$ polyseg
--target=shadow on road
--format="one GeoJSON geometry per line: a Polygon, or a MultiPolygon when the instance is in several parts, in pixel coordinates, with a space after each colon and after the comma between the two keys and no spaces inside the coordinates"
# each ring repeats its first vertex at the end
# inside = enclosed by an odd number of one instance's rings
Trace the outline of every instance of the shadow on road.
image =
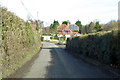
{"type": "MultiPolygon", "coordinates": [[[[87,78],[112,78],[113,76],[113,75],[106,73],[108,72],[103,71],[96,67],[90,64],[83,63],[85,62],[83,61],[80,62],[81,66],[78,65],[78,66],[75,64],[72,63],[76,61],[71,62],[67,62],[73,65],[71,65],[72,66],[71,68],[67,69],[65,69],[69,67],[71,66],[70,65],[66,66],[64,64],[61,59],[59,54],[61,54],[63,50],[63,48],[55,48],[57,47],[47,48],[48,47],[42,49],[50,49],[50,53],[51,59],[49,62],[49,64],[46,68],[46,72],[47,71],[45,75],[46,78],[80,78],[78,77],[87,78]],[[72,75],[71,72],[70,74],[68,70],[69,70],[71,69],[73,71],[72,75]],[[79,69],[74,69],[76,68],[81,68],[79,69]]],[[[66,54],[65,52],[64,54],[66,54]]]]}
{"type": "Polygon", "coordinates": [[[27,75],[27,76],[32,78],[32,77],[37,78],[81,78],[79,77],[84,78],[104,78],[108,77],[106,78],[113,77],[111,76],[110,75],[103,72],[101,70],[94,66],[84,62],[85,61],[79,60],[79,63],[77,59],[76,61],[76,58],[72,56],[65,51],[64,52],[64,47],[59,47],[53,46],[55,47],[48,46],[47,44],[42,48],[41,53],[39,53],[32,58],[32,60],[31,60],[21,68],[14,74],[9,77],[12,78],[22,78],[27,75]],[[30,73],[31,73],[31,75],[27,74],[30,73]],[[31,70],[32,68],[32,72],[31,70]]]}
{"type": "Polygon", "coordinates": [[[45,49],[50,49],[51,61],[49,61],[49,64],[46,68],[47,73],[45,75],[46,78],[69,78],[70,77],[66,70],[65,66],[64,65],[62,61],[61,63],[61,61],[58,54],[60,54],[55,51],[63,50],[63,48],[59,48],[53,47],[51,48],[42,48],[45,49]]]}

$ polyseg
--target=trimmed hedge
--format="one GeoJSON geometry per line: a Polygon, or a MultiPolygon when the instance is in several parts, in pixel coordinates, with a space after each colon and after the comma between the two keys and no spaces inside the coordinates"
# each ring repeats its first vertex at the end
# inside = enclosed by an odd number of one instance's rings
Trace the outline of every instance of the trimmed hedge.
{"type": "Polygon", "coordinates": [[[103,32],[94,34],[84,35],[79,37],[69,38],[67,40],[66,48],[69,50],[74,51],[74,54],[80,55],[82,54],[86,56],[87,56],[100,60],[102,62],[110,64],[120,64],[120,50],[117,48],[120,46],[118,46],[120,42],[118,42],[118,40],[120,37],[119,35],[118,37],[118,31],[114,31],[110,32],[103,32]]]}
{"type": "Polygon", "coordinates": [[[21,66],[29,59],[35,54],[37,53],[40,48],[41,44],[40,35],[37,31],[33,30],[29,23],[28,22],[24,22],[24,20],[23,20],[6,9],[2,7],[0,7],[1,14],[0,18],[2,19],[2,24],[0,24],[2,28],[2,47],[1,45],[2,51],[2,76],[5,77],[9,76],[12,73],[16,70],[21,66]]]}
{"type": "MultiPolygon", "coordinates": [[[[60,37],[60,41],[62,38],[62,40],[66,40],[66,37],[60,37]]],[[[59,40],[59,37],[54,37],[54,39],[59,40]]],[[[53,39],[53,37],[50,37],[50,39],[53,39]]]]}

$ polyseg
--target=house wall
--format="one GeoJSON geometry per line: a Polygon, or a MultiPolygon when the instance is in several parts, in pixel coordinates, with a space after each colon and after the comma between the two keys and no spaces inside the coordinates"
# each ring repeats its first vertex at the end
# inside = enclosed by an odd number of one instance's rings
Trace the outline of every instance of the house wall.
{"type": "Polygon", "coordinates": [[[62,31],[58,31],[58,34],[65,35],[71,34],[70,35],[78,34],[78,31],[75,31],[71,33],[67,31],[64,33],[62,31]]]}
{"type": "Polygon", "coordinates": [[[34,29],[36,29],[37,25],[35,24],[31,24],[31,27],[34,29]]]}

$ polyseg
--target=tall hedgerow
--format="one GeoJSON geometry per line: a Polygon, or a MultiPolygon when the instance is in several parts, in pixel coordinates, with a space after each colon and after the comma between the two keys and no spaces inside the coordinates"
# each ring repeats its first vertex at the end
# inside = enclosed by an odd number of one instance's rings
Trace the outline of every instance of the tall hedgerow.
{"type": "Polygon", "coordinates": [[[5,77],[9,76],[12,73],[16,71],[14,70],[16,70],[21,66],[36,53],[37,53],[38,49],[41,45],[40,36],[36,30],[32,29],[32,26],[31,28],[30,23],[26,22],[22,19],[17,16],[13,13],[2,7],[0,7],[1,13],[0,18],[1,16],[1,21],[2,21],[0,25],[1,25],[2,29],[2,47],[1,45],[2,51],[2,76],[5,77]]]}
{"type": "Polygon", "coordinates": [[[83,35],[79,37],[77,37],[71,38],[67,40],[66,48],[71,51],[71,50],[78,55],[84,54],[83,55],[87,56],[100,60],[102,62],[110,64],[114,64],[119,65],[120,63],[120,56],[119,43],[119,39],[120,37],[117,30],[113,31],[107,32],[101,32],[93,34],[83,35]]]}

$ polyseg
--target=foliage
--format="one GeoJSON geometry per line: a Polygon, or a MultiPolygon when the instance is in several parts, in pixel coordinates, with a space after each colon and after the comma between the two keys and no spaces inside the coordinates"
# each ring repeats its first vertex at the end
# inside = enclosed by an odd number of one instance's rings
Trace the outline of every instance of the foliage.
{"type": "Polygon", "coordinates": [[[37,24],[36,29],[38,32],[39,30],[39,23],[40,22],[36,21],[36,26],[37,24]]]}
{"type": "MultiPolygon", "coordinates": [[[[39,47],[41,46],[40,39],[39,41],[40,35],[38,37],[38,34],[35,29],[34,31],[28,22],[26,22],[17,16],[13,13],[12,14],[9,10],[8,12],[7,9],[0,7],[2,20],[2,24],[1,23],[0,25],[2,25],[2,45],[1,44],[2,52],[2,60],[3,58],[2,65],[2,71],[3,77],[9,76],[12,73],[26,62],[27,61],[23,61],[28,55],[32,55],[33,54],[33,50],[34,50],[39,47]]],[[[34,54],[36,54],[35,52],[34,54]]]]}
{"type": "Polygon", "coordinates": [[[59,22],[54,20],[52,27],[53,31],[52,33],[57,33],[57,27],[59,26],[59,22]]]}
{"type": "MultiPolygon", "coordinates": [[[[59,37],[50,37],[50,39],[54,39],[59,40],[59,37]]],[[[66,40],[66,37],[60,37],[60,40],[66,40]]]]}
{"type": "Polygon", "coordinates": [[[88,24],[82,27],[81,30],[82,35],[83,34],[87,33],[86,34],[98,32],[103,30],[100,24],[98,23],[100,22],[93,23],[95,22],[90,22],[90,24],[88,24]]]}
{"type": "Polygon", "coordinates": [[[76,37],[67,39],[67,43],[66,48],[71,51],[71,50],[74,51],[74,55],[75,53],[79,55],[81,55],[82,54],[90,57],[93,58],[100,60],[102,62],[110,64],[120,64],[120,55],[119,51],[120,51],[118,48],[118,44],[119,44],[118,40],[120,36],[118,35],[118,31],[113,31],[111,32],[101,32],[93,34],[83,35],[79,37],[76,37]]]}
{"type": "Polygon", "coordinates": [[[62,24],[65,24],[69,26],[68,24],[70,24],[70,21],[68,19],[67,21],[63,21],[62,24]]]}
{"type": "Polygon", "coordinates": [[[53,24],[51,24],[50,27],[50,33],[52,33],[53,29],[53,24]]]}
{"type": "Polygon", "coordinates": [[[26,22],[26,27],[27,25],[26,29],[27,35],[27,39],[29,44],[34,44],[34,34],[32,30],[32,28],[28,22],[26,22]]]}
{"type": "Polygon", "coordinates": [[[67,21],[63,21],[62,24],[66,24],[67,26],[68,22],[67,21]]]}
{"type": "Polygon", "coordinates": [[[103,30],[106,31],[118,29],[118,22],[114,20],[112,20],[106,24],[103,25],[103,30]]]}
{"type": "Polygon", "coordinates": [[[88,33],[92,33],[95,32],[94,26],[95,28],[95,23],[94,22],[90,22],[90,24],[88,26],[88,33]]]}
{"type": "Polygon", "coordinates": [[[50,40],[42,40],[45,42],[50,42],[50,40]]]}
{"type": "Polygon", "coordinates": [[[99,25],[99,22],[96,22],[95,27],[94,27],[97,32],[102,31],[101,25],[99,25]]]}
{"type": "Polygon", "coordinates": [[[85,31],[87,35],[88,33],[88,27],[90,26],[86,25],[85,26],[85,31]]]}
{"type": "Polygon", "coordinates": [[[81,30],[82,26],[81,21],[78,20],[78,22],[77,20],[75,24],[79,27],[79,33],[81,33],[81,30]]]}

